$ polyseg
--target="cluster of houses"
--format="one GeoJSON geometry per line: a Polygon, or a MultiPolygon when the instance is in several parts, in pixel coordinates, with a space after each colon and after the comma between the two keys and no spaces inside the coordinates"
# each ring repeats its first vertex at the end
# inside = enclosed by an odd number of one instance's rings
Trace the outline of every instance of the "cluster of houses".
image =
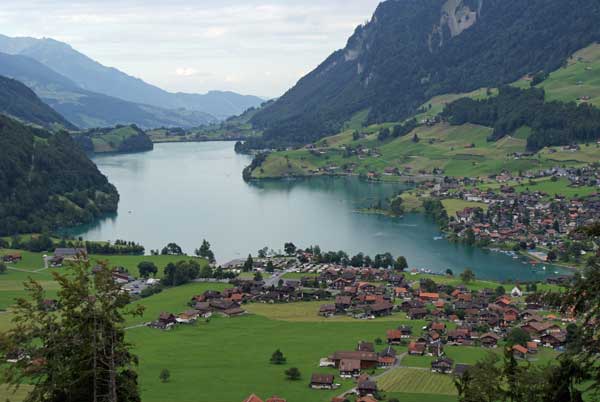
{"type": "Polygon", "coordinates": [[[600,208],[600,195],[596,194],[585,198],[568,200],[564,195],[552,195],[537,191],[518,192],[512,187],[503,184],[499,190],[471,188],[448,189],[448,186],[438,185],[431,195],[443,198],[458,198],[466,201],[486,203],[488,209],[469,207],[457,212],[449,224],[449,229],[460,236],[465,237],[471,229],[475,239],[492,243],[515,242],[526,243],[530,249],[540,245],[560,248],[568,234],[580,227],[597,221],[600,208]]]}
{"type": "Polygon", "coordinates": [[[12,253],[8,253],[3,255],[2,254],[1,261],[5,263],[10,263],[12,264],[20,262],[22,260],[22,256],[21,253],[13,252],[12,253]]]}
{"type": "Polygon", "coordinates": [[[247,312],[240,307],[244,299],[244,295],[236,288],[232,289],[227,289],[222,292],[216,291],[206,291],[200,295],[193,296],[190,301],[188,310],[178,314],[163,312],[159,315],[158,319],[148,324],[149,327],[165,330],[170,330],[175,326],[181,324],[185,325],[194,323],[201,318],[208,319],[214,314],[219,314],[226,317],[234,317],[242,315],[247,312]]]}

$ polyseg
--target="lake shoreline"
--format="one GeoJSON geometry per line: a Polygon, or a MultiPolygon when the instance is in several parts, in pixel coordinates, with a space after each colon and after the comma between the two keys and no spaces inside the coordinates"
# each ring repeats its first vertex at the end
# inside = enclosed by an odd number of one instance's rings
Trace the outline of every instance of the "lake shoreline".
{"type": "Polygon", "coordinates": [[[224,141],[158,144],[154,151],[140,154],[103,155],[93,158],[99,168],[117,187],[121,195],[118,213],[92,225],[70,229],[67,235],[93,241],[102,241],[119,239],[134,240],[144,245],[148,251],[163,248],[167,243],[176,242],[189,254],[206,239],[211,243],[218,261],[243,259],[265,246],[277,250],[290,240],[301,248],[317,244],[324,250],[344,250],[350,254],[362,252],[371,256],[388,252],[395,256],[405,255],[411,266],[442,273],[449,268],[458,273],[467,267],[473,268],[478,278],[503,281],[508,279],[541,280],[550,275],[523,266],[506,256],[493,254],[477,248],[435,239],[440,235],[439,228],[422,214],[408,213],[401,218],[377,213],[371,207],[411,188],[406,183],[366,181],[358,177],[329,176],[243,181],[240,172],[249,162],[249,157],[235,153],[231,143],[224,141]]]}

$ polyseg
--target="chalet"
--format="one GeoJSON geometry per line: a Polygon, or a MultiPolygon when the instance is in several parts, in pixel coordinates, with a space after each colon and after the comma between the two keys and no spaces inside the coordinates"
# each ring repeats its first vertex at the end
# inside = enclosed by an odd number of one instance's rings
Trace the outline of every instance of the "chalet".
{"type": "Polygon", "coordinates": [[[521,289],[517,286],[516,286],[512,289],[511,294],[511,296],[514,297],[522,297],[523,295],[523,293],[521,289]]]}
{"type": "Polygon", "coordinates": [[[528,350],[528,349],[522,346],[517,344],[512,347],[512,351],[514,356],[518,358],[525,359],[527,358],[528,350]]]}
{"type": "Polygon", "coordinates": [[[74,260],[79,258],[83,259],[87,259],[87,250],[83,248],[56,248],[54,251],[54,258],[62,258],[62,260],[74,260]]]}
{"type": "Polygon", "coordinates": [[[229,310],[240,307],[240,305],[234,301],[222,299],[213,299],[209,301],[209,303],[210,307],[215,311],[222,311],[229,310]]]}
{"type": "Polygon", "coordinates": [[[391,346],[387,346],[383,351],[379,353],[379,362],[378,366],[381,368],[385,368],[394,366],[395,365],[397,360],[396,356],[396,352],[391,346]]]}
{"type": "Polygon", "coordinates": [[[522,329],[530,334],[530,336],[534,339],[540,340],[542,336],[547,335],[545,334],[551,333],[560,332],[560,327],[554,324],[550,323],[531,321],[521,326],[522,329]]]}
{"type": "Polygon", "coordinates": [[[332,304],[321,305],[319,311],[319,315],[325,317],[333,317],[335,314],[337,310],[336,311],[336,306],[332,304]]]}
{"type": "Polygon", "coordinates": [[[159,319],[149,324],[150,327],[165,330],[170,330],[173,326],[177,324],[177,318],[174,314],[164,312],[159,315],[159,319]]]}
{"type": "Polygon", "coordinates": [[[209,302],[195,302],[192,307],[203,317],[206,318],[212,316],[212,311],[209,302]]]}
{"type": "Polygon", "coordinates": [[[562,346],[566,343],[566,334],[563,332],[549,332],[542,336],[540,340],[542,344],[548,347],[554,348],[558,348],[562,346]]]}
{"type": "Polygon", "coordinates": [[[532,341],[528,342],[527,342],[526,346],[530,354],[534,354],[538,352],[538,344],[535,342],[530,342],[532,341]]]}
{"type": "Polygon", "coordinates": [[[486,333],[482,335],[481,334],[480,340],[481,344],[483,347],[492,348],[496,348],[500,338],[499,336],[493,333],[486,333]]]}
{"type": "Polygon", "coordinates": [[[179,315],[176,319],[177,323],[185,324],[189,324],[193,323],[197,320],[200,315],[200,313],[196,310],[190,310],[179,314],[179,315]]]}
{"type": "Polygon", "coordinates": [[[429,329],[435,331],[439,333],[441,333],[445,332],[446,328],[446,327],[445,323],[439,322],[433,322],[429,324],[429,329]]]}
{"type": "Polygon", "coordinates": [[[402,334],[402,333],[399,329],[395,329],[393,330],[388,330],[387,333],[387,340],[389,345],[399,345],[401,344],[403,339],[402,334]]]}
{"type": "Polygon", "coordinates": [[[433,301],[437,301],[440,297],[438,293],[431,293],[425,292],[421,292],[419,293],[419,297],[423,302],[428,301],[432,302],[433,301]]]}
{"type": "Polygon", "coordinates": [[[19,253],[11,253],[2,256],[2,261],[6,263],[16,263],[22,260],[22,255],[19,253]]]}
{"type": "Polygon", "coordinates": [[[454,364],[453,360],[446,358],[443,357],[438,359],[431,362],[431,368],[432,372],[440,373],[443,374],[447,374],[452,373],[453,366],[454,364]]]}
{"type": "Polygon", "coordinates": [[[423,356],[425,353],[427,347],[425,343],[423,342],[410,342],[408,346],[408,354],[411,355],[416,355],[423,356]]]}
{"type": "Polygon", "coordinates": [[[342,359],[339,365],[340,377],[345,378],[354,378],[359,376],[361,371],[361,361],[354,359],[342,359]]]}
{"type": "Polygon", "coordinates": [[[364,397],[368,395],[373,395],[377,394],[378,390],[377,384],[376,382],[369,379],[361,381],[358,382],[357,391],[359,395],[359,396],[364,397]]]}
{"type": "Polygon", "coordinates": [[[376,367],[378,363],[378,357],[377,353],[371,352],[347,351],[338,351],[333,354],[329,359],[334,362],[336,368],[340,368],[340,364],[342,360],[356,360],[360,361],[360,369],[368,369],[376,367]]]}
{"type": "Polygon", "coordinates": [[[402,326],[398,327],[398,329],[401,333],[402,340],[403,339],[409,339],[412,335],[412,327],[408,326],[402,326]]]}
{"type": "Polygon", "coordinates": [[[430,356],[441,357],[444,353],[444,346],[440,339],[436,341],[432,342],[431,342],[427,344],[427,354],[430,356]]]}
{"type": "Polygon", "coordinates": [[[391,314],[394,306],[389,302],[386,301],[382,302],[376,303],[370,306],[370,311],[372,315],[376,317],[387,316],[391,314]]]}
{"type": "Polygon", "coordinates": [[[469,329],[463,328],[459,328],[454,330],[449,331],[447,335],[447,339],[449,344],[464,344],[468,342],[471,338],[471,334],[469,329]]]}
{"type": "Polygon", "coordinates": [[[330,390],[334,389],[335,384],[334,383],[334,379],[335,379],[334,375],[328,374],[312,374],[310,384],[310,388],[315,389],[326,389],[330,390]]]}
{"type": "Polygon", "coordinates": [[[408,315],[411,320],[413,320],[424,319],[429,313],[429,311],[425,308],[413,308],[409,310],[408,315]]]}
{"type": "Polygon", "coordinates": [[[410,292],[404,287],[397,287],[394,289],[394,293],[397,298],[406,298],[410,296],[410,292]]]}
{"type": "Polygon", "coordinates": [[[352,297],[350,296],[336,296],[335,301],[335,306],[338,311],[343,311],[352,306],[352,297]]]}

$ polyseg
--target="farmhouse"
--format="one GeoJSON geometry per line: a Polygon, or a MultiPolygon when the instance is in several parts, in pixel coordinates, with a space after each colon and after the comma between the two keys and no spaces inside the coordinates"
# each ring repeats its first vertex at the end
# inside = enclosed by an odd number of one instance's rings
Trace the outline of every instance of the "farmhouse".
{"type": "Polygon", "coordinates": [[[54,252],[54,258],[60,258],[63,260],[73,260],[78,258],[87,259],[87,251],[83,248],[56,248],[54,252]]]}
{"type": "Polygon", "coordinates": [[[498,341],[499,343],[500,337],[499,336],[493,333],[485,333],[487,334],[483,334],[480,338],[481,345],[488,348],[493,348],[497,347],[498,341]]]}
{"type": "Polygon", "coordinates": [[[431,363],[432,372],[447,374],[451,373],[454,364],[453,360],[452,360],[448,358],[441,358],[436,360],[431,363]]]}
{"type": "Polygon", "coordinates": [[[367,377],[366,379],[359,379],[357,389],[359,396],[364,397],[368,395],[374,395],[377,393],[378,389],[377,384],[376,382],[371,380],[367,377]]]}
{"type": "Polygon", "coordinates": [[[340,368],[340,364],[342,360],[356,360],[360,361],[360,369],[368,369],[376,367],[379,361],[377,353],[371,352],[347,351],[336,351],[329,359],[334,362],[336,368],[340,368]]]}
{"type": "Polygon", "coordinates": [[[512,351],[514,356],[523,359],[527,359],[528,349],[520,345],[515,345],[512,347],[512,351]]]}
{"type": "Polygon", "coordinates": [[[334,379],[335,379],[334,375],[328,374],[312,374],[310,384],[310,388],[315,389],[330,389],[328,390],[334,389],[335,384],[334,383],[334,379]]]}
{"type": "Polygon", "coordinates": [[[422,342],[410,342],[408,346],[408,354],[411,355],[418,355],[422,356],[424,355],[427,348],[427,347],[426,343],[422,342]]]}
{"type": "Polygon", "coordinates": [[[14,263],[18,262],[22,260],[22,255],[19,253],[11,253],[2,256],[2,261],[8,263],[14,263]]]}
{"type": "Polygon", "coordinates": [[[339,364],[340,376],[343,378],[351,378],[360,376],[361,366],[361,361],[354,359],[342,359],[339,364]]]}

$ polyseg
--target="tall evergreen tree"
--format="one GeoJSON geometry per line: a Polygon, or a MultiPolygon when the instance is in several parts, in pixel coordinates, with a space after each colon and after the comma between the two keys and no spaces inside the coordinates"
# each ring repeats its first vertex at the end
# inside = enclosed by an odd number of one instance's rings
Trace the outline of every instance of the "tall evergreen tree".
{"type": "Polygon", "coordinates": [[[129,311],[125,310],[131,298],[112,278],[112,270],[103,264],[92,275],[89,262],[77,262],[65,273],[52,273],[59,286],[56,308],[50,311],[45,307],[46,294],[41,284],[31,279],[25,285],[29,297],[18,299],[15,309],[15,327],[1,337],[0,350],[4,359],[8,354],[21,357],[16,364],[5,367],[4,380],[13,387],[25,382],[33,385],[24,402],[140,402],[136,371],[137,359],[130,351],[130,346],[125,340],[124,324],[126,315],[141,315],[143,308],[139,307],[129,311]]]}

